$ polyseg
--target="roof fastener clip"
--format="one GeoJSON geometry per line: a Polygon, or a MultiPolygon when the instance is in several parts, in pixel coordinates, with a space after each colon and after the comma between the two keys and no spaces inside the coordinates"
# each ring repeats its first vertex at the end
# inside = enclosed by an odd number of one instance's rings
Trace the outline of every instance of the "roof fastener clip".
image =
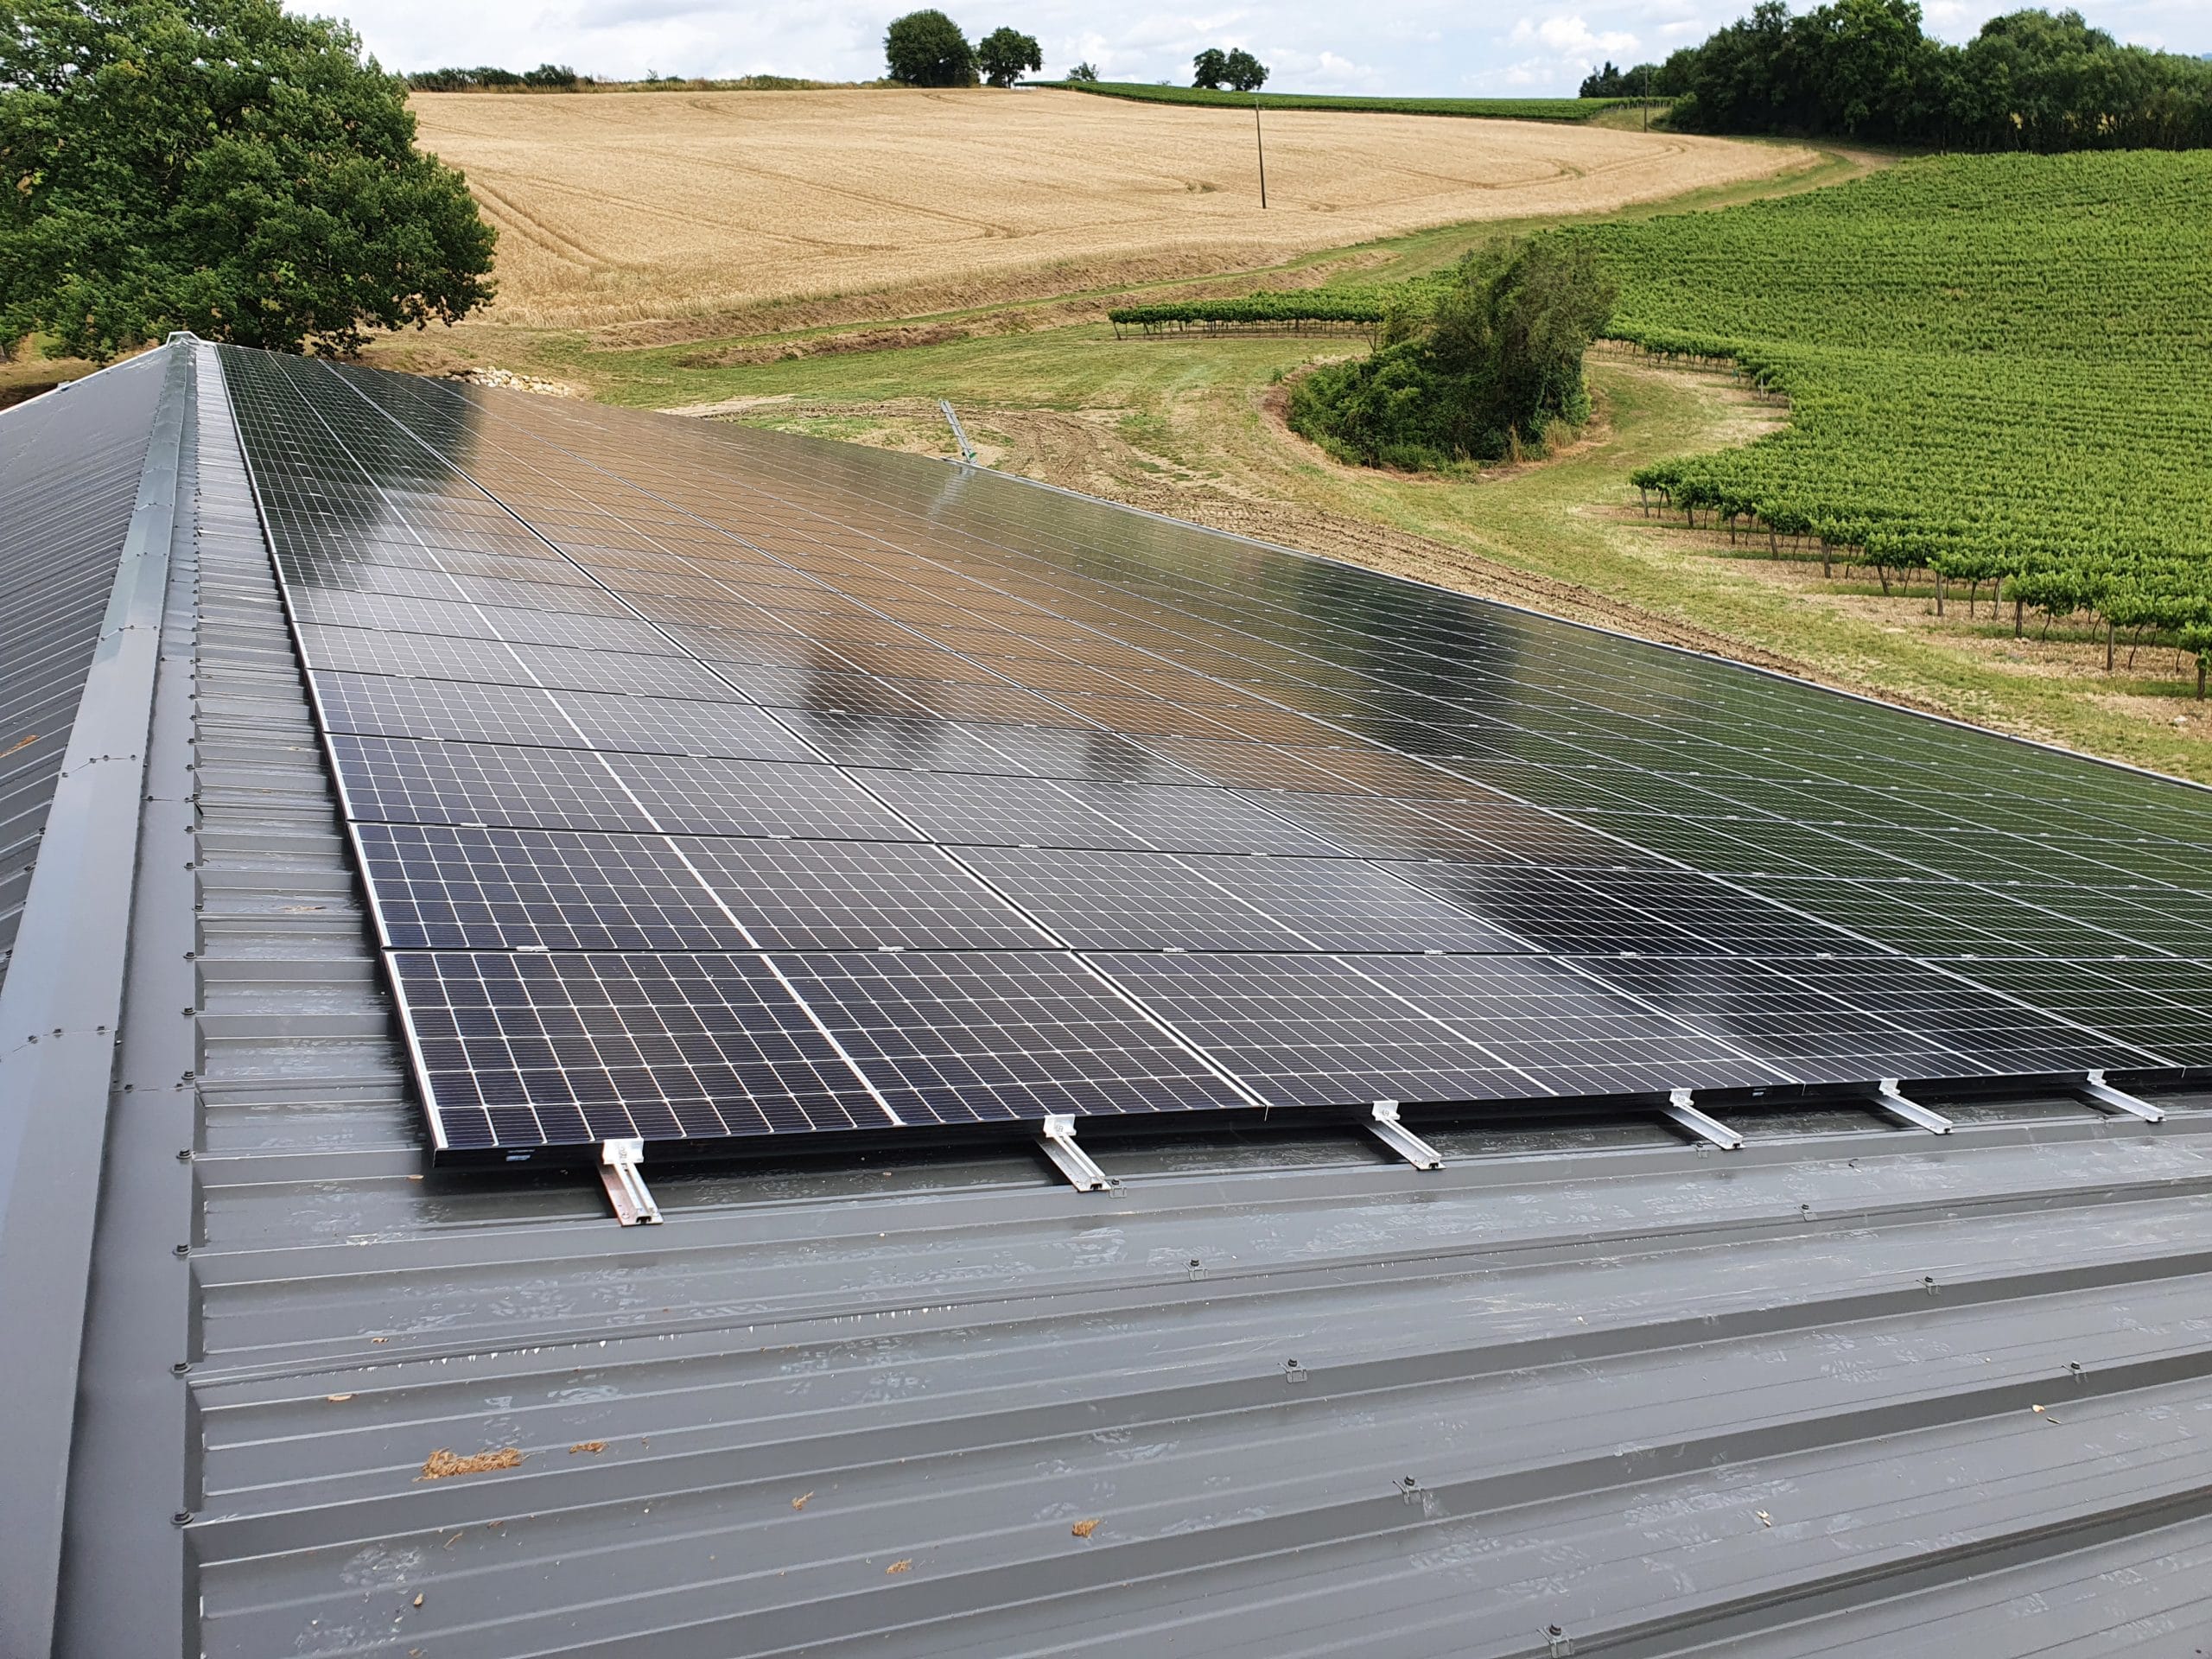
{"type": "Polygon", "coordinates": [[[2116,1112],[2152,1122],[2163,1122],[2165,1115],[2163,1109],[2117,1088],[2107,1082],[2104,1070],[2088,1071],[2084,1084],[2079,1086],[2079,1092],[2094,1103],[2116,1112]]]}
{"type": "Polygon", "coordinates": [[[1400,1103],[1392,1100],[1373,1103],[1370,1116],[1363,1126],[1387,1147],[1418,1170],[1433,1171],[1442,1167],[1443,1159],[1434,1148],[1404,1127],[1400,1119],[1400,1103]]]}
{"type": "Polygon", "coordinates": [[[1115,1184],[1077,1143],[1074,1115],[1052,1114],[1044,1117],[1039,1144],[1047,1157],[1077,1191],[1091,1192],[1109,1190],[1115,1184]]]}
{"type": "Polygon", "coordinates": [[[1878,1110],[1910,1127],[1917,1128],[1936,1135],[1948,1135],[1953,1128],[1952,1121],[1910,1100],[1901,1091],[1901,1079],[1884,1078],[1879,1080],[1873,1104],[1878,1110]]]}
{"type": "Polygon", "coordinates": [[[1680,1087],[1670,1091],[1668,1103],[1661,1109],[1662,1116],[1704,1145],[1726,1151],[1741,1149],[1745,1139],[1739,1133],[1694,1107],[1692,1090],[1680,1087]]]}
{"type": "Polygon", "coordinates": [[[598,1173],[619,1224],[624,1227],[662,1224],[662,1213],[643,1179],[639,1166],[644,1154],[642,1138],[609,1140],[601,1144],[598,1173]]]}

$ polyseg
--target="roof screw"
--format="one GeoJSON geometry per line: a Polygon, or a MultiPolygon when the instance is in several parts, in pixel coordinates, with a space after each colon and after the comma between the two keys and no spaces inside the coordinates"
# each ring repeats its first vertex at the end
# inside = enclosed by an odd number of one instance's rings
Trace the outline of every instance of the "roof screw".
{"type": "Polygon", "coordinates": [[[1547,1650],[1549,1659],[1561,1659],[1561,1656],[1570,1656],[1573,1652],[1573,1641],[1560,1625],[1554,1624],[1548,1626],[1544,1633],[1548,1643],[1547,1650]]]}
{"type": "Polygon", "coordinates": [[[1285,1380],[1288,1385],[1304,1385],[1307,1381],[1310,1374],[1296,1358],[1287,1360],[1285,1370],[1285,1380]]]}
{"type": "Polygon", "coordinates": [[[2069,1363],[2069,1370],[2073,1380],[2077,1383],[2086,1382],[2086,1371],[2079,1363],[2069,1363]]]}
{"type": "Polygon", "coordinates": [[[1194,1281],[1200,1277],[1204,1270],[1200,1258],[1192,1257],[1188,1260],[1187,1268],[1187,1276],[1194,1281]]]}
{"type": "Polygon", "coordinates": [[[1931,1297],[1938,1294],[1938,1287],[1936,1279],[1932,1276],[1924,1276],[1922,1281],[1927,1294],[1931,1297]]]}
{"type": "Polygon", "coordinates": [[[182,1148],[176,1153],[176,1159],[181,1163],[190,1163],[194,1158],[194,1152],[189,1148],[182,1148]]]}
{"type": "Polygon", "coordinates": [[[188,1374],[192,1368],[189,1362],[181,1360],[172,1364],[171,1370],[173,1376],[181,1376],[188,1374]]]}
{"type": "Polygon", "coordinates": [[[180,1510],[173,1513],[172,1522],[175,1526],[181,1528],[189,1524],[194,1517],[193,1512],[188,1510],[180,1510]]]}
{"type": "Polygon", "coordinates": [[[174,1255],[180,1259],[189,1255],[191,1248],[188,1243],[179,1243],[174,1247],[174,1255]]]}

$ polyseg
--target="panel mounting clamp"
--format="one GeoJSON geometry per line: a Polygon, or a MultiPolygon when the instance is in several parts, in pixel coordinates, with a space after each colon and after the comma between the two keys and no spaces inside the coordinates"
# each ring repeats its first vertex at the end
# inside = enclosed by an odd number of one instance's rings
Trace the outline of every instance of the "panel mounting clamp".
{"type": "Polygon", "coordinates": [[[1661,1109],[1662,1115],[1679,1128],[1697,1139],[1725,1151],[1741,1149],[1745,1139],[1739,1133],[1694,1107],[1692,1090],[1686,1089],[1671,1090],[1668,1104],[1661,1109]]]}
{"type": "Polygon", "coordinates": [[[2079,1086],[2079,1092],[2093,1103],[2117,1112],[2134,1116],[2151,1122],[2163,1122],[2165,1116],[2164,1109],[2107,1084],[2103,1070],[2094,1070],[2087,1073],[2084,1084],[2079,1086]]]}
{"type": "Polygon", "coordinates": [[[1883,1078],[1878,1081],[1878,1090],[1872,1103],[1875,1109],[1907,1125],[1939,1135],[1949,1134],[1953,1127],[1952,1121],[1912,1101],[1902,1093],[1900,1078],[1883,1078]]]}
{"type": "Polygon", "coordinates": [[[620,1225],[661,1224],[663,1219],[659,1208],[646,1186],[639,1168],[644,1153],[641,1138],[609,1140],[601,1145],[598,1173],[620,1225]]]}
{"type": "Polygon", "coordinates": [[[1085,1192],[1109,1190],[1116,1184],[1076,1144],[1075,1120],[1073,1115],[1048,1115],[1044,1118],[1039,1143],[1047,1157],[1077,1190],[1085,1192]]]}
{"type": "Polygon", "coordinates": [[[1401,1121],[1399,1103],[1393,1101],[1374,1102],[1370,1116],[1363,1126],[1387,1147],[1417,1169],[1431,1171],[1442,1167],[1443,1159],[1435,1149],[1404,1127],[1401,1121]]]}

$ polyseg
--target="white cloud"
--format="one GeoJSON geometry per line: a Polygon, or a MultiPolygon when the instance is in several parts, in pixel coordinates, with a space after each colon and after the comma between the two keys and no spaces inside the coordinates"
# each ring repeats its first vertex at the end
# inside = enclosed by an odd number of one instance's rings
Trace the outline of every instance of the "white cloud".
{"type": "MultiPolygon", "coordinates": [[[[1574,10],[1500,16],[1449,0],[1387,0],[1355,10],[1334,0],[1176,8],[1167,0],[1118,16],[1093,0],[1001,0],[988,7],[966,0],[816,0],[807,7],[703,0],[286,0],[298,10],[346,14],[382,61],[398,69],[491,63],[518,68],[552,60],[603,75],[784,73],[836,79],[868,79],[881,73],[881,35],[889,19],[912,3],[938,3],[976,36],[1004,22],[1038,36],[1053,74],[1087,59],[1113,79],[1188,82],[1191,56],[1206,45],[1245,46],[1271,67],[1270,89],[1444,95],[1572,93],[1584,73],[1607,57],[1624,64],[1697,39],[1748,11],[1753,0],[1571,0],[1574,10]]],[[[2093,22],[2120,36],[2190,52],[2212,52],[2212,7],[2201,0],[2080,0],[2093,22]]],[[[1985,18],[2019,0],[1929,0],[1930,31],[1954,41],[1972,35],[1985,18]]]]}
{"type": "Polygon", "coordinates": [[[1582,58],[1595,53],[1614,55],[1634,52],[1638,40],[1633,33],[1615,30],[1600,33],[1592,30],[1581,15],[1553,15],[1535,23],[1525,16],[1516,22],[1509,39],[1516,45],[1540,44],[1555,56],[1582,58]]]}

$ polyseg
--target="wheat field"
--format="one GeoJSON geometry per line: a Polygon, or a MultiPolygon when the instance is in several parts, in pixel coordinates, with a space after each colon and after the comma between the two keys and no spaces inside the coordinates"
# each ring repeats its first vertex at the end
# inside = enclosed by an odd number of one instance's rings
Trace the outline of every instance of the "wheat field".
{"type": "Polygon", "coordinates": [[[731,318],[767,303],[829,296],[881,296],[886,315],[1263,266],[1298,254],[1442,224],[1596,211],[1775,174],[1810,158],[1784,147],[1560,124],[1332,112],[1269,111],[1264,130],[1268,207],[1259,206],[1253,118],[1241,111],[1148,105],[1052,91],[861,91],[544,95],[416,94],[422,143],[461,169],[500,233],[498,302],[487,320],[537,327],[731,318]]]}

